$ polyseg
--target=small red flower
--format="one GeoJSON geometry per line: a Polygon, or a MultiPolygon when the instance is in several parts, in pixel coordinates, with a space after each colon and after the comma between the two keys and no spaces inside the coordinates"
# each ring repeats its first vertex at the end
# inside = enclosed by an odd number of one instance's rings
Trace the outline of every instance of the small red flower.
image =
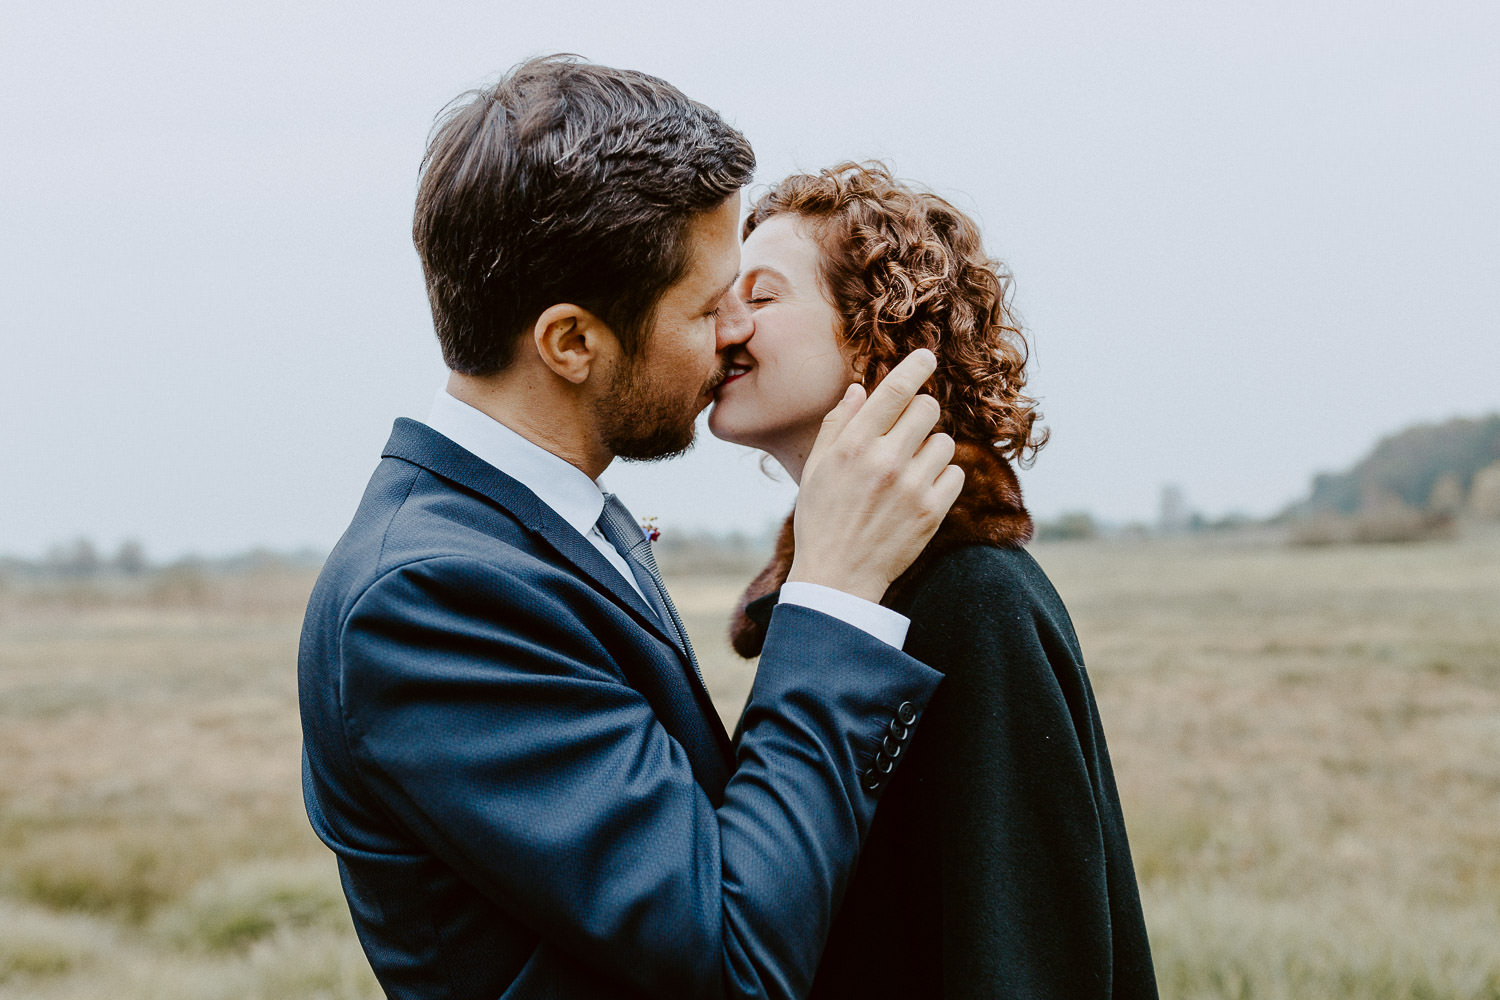
{"type": "Polygon", "coordinates": [[[641,526],[646,538],[651,542],[656,542],[660,537],[660,531],[656,524],[657,518],[653,516],[642,518],[641,526]]]}

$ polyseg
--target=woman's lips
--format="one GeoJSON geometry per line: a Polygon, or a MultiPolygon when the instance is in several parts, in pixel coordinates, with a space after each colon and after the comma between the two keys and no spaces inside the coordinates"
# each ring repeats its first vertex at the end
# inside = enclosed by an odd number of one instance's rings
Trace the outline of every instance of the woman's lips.
{"type": "Polygon", "coordinates": [[[721,380],[714,390],[715,396],[728,384],[739,379],[749,372],[750,368],[739,367],[735,367],[721,380]]]}

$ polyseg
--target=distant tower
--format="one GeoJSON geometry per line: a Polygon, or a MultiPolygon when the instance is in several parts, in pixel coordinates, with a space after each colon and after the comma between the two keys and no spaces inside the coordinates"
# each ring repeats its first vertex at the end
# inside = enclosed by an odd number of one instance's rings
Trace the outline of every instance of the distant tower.
{"type": "Polygon", "coordinates": [[[1184,490],[1175,484],[1168,484],[1162,487],[1158,528],[1162,534],[1175,534],[1185,532],[1190,527],[1191,517],[1184,490]]]}

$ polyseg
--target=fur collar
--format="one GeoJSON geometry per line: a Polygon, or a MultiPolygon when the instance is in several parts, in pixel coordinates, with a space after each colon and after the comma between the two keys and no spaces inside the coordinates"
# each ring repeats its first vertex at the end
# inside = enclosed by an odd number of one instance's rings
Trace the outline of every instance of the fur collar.
{"type": "MultiPolygon", "coordinates": [[[[953,462],[964,469],[966,478],[962,492],[931,541],[908,570],[892,584],[881,603],[888,604],[939,555],[960,546],[977,543],[1013,548],[1024,546],[1032,537],[1033,523],[1024,506],[1017,478],[1009,463],[992,448],[975,442],[958,442],[953,462]]],[[[732,614],[730,625],[731,646],[742,656],[750,659],[761,652],[773,600],[764,600],[775,595],[787,577],[794,555],[793,518],[789,514],[779,533],[772,559],[747,587],[732,614]]]]}

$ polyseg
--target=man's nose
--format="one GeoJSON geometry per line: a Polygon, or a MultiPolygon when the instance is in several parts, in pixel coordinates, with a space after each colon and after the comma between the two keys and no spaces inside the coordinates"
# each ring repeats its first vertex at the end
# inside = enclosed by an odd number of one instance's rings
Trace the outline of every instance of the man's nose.
{"type": "Polygon", "coordinates": [[[716,350],[721,352],[748,340],[753,332],[753,322],[750,310],[737,294],[731,292],[725,295],[720,305],[716,326],[716,350]]]}

